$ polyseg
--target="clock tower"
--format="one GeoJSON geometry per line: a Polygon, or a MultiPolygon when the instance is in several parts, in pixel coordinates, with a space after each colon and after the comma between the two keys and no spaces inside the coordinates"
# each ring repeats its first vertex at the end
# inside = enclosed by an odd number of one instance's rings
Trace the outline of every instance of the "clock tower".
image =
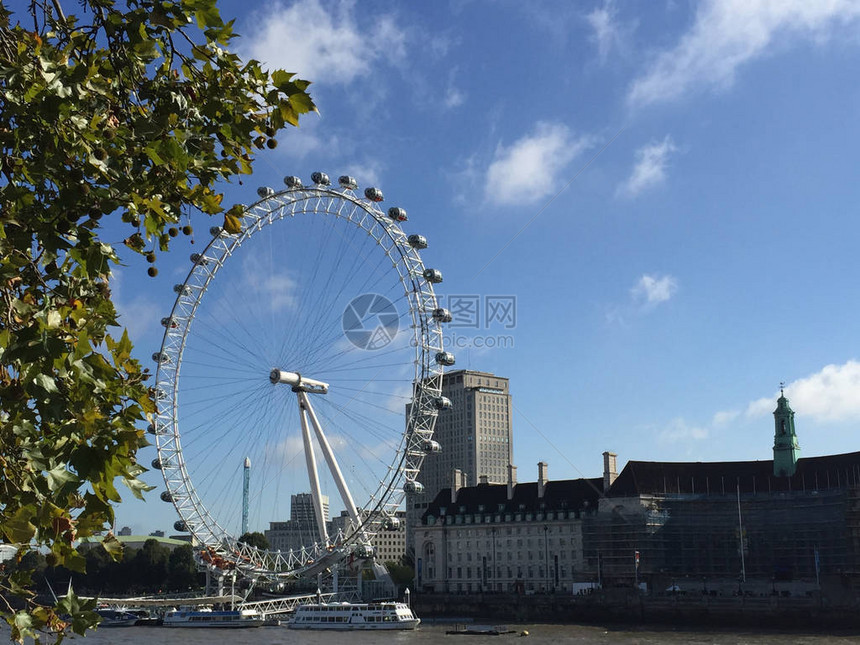
{"type": "Polygon", "coordinates": [[[795,474],[798,455],[800,450],[795,430],[794,417],[794,411],[790,408],[788,399],[784,395],[784,387],[781,383],[780,396],[777,402],[777,408],[774,412],[775,424],[775,438],[773,450],[774,457],[773,461],[774,475],[778,477],[789,477],[795,474]]]}

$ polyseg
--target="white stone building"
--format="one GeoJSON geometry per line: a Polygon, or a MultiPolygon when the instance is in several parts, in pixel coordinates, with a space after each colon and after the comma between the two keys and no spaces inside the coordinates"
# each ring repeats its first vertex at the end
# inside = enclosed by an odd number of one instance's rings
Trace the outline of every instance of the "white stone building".
{"type": "Polygon", "coordinates": [[[476,486],[462,486],[462,474],[454,474],[454,486],[442,490],[428,506],[415,533],[416,563],[416,590],[423,591],[460,593],[493,592],[571,592],[573,582],[583,580],[582,518],[597,511],[604,484],[603,478],[584,479],[550,482],[547,477],[547,466],[542,461],[538,466],[538,482],[516,483],[516,469],[510,466],[507,484],[493,484],[483,481],[476,486]]]}

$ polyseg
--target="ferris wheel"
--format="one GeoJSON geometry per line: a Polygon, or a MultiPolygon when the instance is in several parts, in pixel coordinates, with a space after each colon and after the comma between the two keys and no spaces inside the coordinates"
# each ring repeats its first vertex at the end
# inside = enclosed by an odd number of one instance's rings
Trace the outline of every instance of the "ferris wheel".
{"type": "Polygon", "coordinates": [[[455,360],[442,346],[442,324],[452,320],[449,311],[438,306],[433,286],[443,280],[440,271],[425,266],[418,252],[428,247],[425,237],[401,230],[408,213],[398,206],[380,210],[383,194],[378,188],[368,188],[361,194],[353,177],[343,176],[335,188],[325,174],[316,171],[307,187],[296,177],[285,177],[286,189],[259,188],[259,200],[242,211],[238,233],[213,226],[211,242],[190,258],[192,266],[184,281],[175,285],[176,299],[170,315],[161,320],[165,328],[161,350],[152,356],[157,365],[155,392],[157,414],[148,431],[155,436],[158,455],[152,466],[162,471],[166,488],[160,499],[173,504],[180,517],[174,528],[192,534],[205,561],[218,568],[235,569],[257,579],[279,579],[312,575],[349,556],[370,557],[375,534],[400,528],[399,509],[407,493],[424,490],[417,476],[425,456],[440,449],[432,437],[437,414],[452,404],[441,395],[442,370],[455,360]],[[260,531],[285,528],[289,543],[262,550],[238,541],[242,530],[260,531]]]}

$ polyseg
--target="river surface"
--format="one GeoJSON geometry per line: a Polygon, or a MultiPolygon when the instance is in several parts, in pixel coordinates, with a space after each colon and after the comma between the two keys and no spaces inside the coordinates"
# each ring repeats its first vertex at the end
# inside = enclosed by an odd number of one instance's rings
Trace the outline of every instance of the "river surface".
{"type": "MultiPolygon", "coordinates": [[[[844,645],[860,643],[860,633],[827,635],[796,632],[725,630],[716,631],[673,629],[560,625],[507,625],[509,629],[529,632],[527,639],[515,634],[495,636],[460,636],[446,635],[446,630],[454,629],[452,624],[424,624],[414,632],[376,632],[350,631],[346,632],[291,630],[285,627],[272,627],[241,629],[169,628],[147,627],[103,628],[89,634],[84,638],[75,636],[64,642],[85,645],[316,645],[343,644],[345,640],[351,645],[460,645],[479,645],[487,642],[491,645],[515,642],[519,645],[600,644],[646,645],[690,643],[700,645],[844,645]]],[[[0,643],[8,642],[8,628],[0,628],[0,643]]]]}

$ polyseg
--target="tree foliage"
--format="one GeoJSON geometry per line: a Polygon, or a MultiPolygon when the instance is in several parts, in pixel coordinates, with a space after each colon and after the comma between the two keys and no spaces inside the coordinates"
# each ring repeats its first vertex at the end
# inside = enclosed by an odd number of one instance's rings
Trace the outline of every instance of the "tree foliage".
{"type": "Polygon", "coordinates": [[[263,550],[270,550],[270,545],[268,540],[264,533],[256,531],[254,532],[246,532],[240,537],[238,541],[263,550]]]}
{"type": "MultiPolygon", "coordinates": [[[[231,24],[223,21],[214,0],[78,0],[81,16],[66,14],[59,0],[32,0],[26,13],[13,15],[0,3],[0,322],[0,527],[4,541],[21,545],[19,557],[35,547],[46,551],[48,564],[82,572],[87,561],[75,549],[76,540],[107,530],[113,519],[112,504],[121,501],[115,483],[120,480],[138,497],[145,489],[135,454],[146,443],[141,428],[156,406],[126,331],[119,330],[109,282],[117,251],[105,241],[102,225],[109,220],[114,231],[125,226],[124,245],[154,263],[180,229],[190,234],[189,211],[224,215],[223,226],[235,231],[237,211],[224,206],[218,182],[249,172],[256,149],[276,146],[275,133],[315,107],[304,82],[283,71],[266,72],[256,61],[244,62],[228,50],[234,35],[231,24]]],[[[45,631],[61,635],[71,622],[77,632],[86,626],[86,609],[67,601],[63,620],[55,609],[39,607],[26,587],[27,574],[19,569],[13,576],[0,573],[0,595],[24,597],[25,607],[0,606],[18,639],[45,631]]],[[[114,558],[121,554],[119,544],[109,533],[103,545],[114,558]]]]}
{"type": "Polygon", "coordinates": [[[64,567],[49,567],[44,556],[36,551],[30,551],[17,563],[10,563],[10,571],[21,569],[29,572],[31,576],[30,586],[41,595],[49,597],[52,591],[58,593],[67,591],[70,582],[74,591],[87,596],[108,594],[118,596],[133,594],[152,594],[160,592],[184,592],[203,589],[203,575],[198,573],[191,545],[185,544],[171,549],[153,539],[146,541],[141,549],[125,546],[121,559],[114,560],[98,542],[80,547],[86,562],[86,573],[72,571],[64,567]]]}

